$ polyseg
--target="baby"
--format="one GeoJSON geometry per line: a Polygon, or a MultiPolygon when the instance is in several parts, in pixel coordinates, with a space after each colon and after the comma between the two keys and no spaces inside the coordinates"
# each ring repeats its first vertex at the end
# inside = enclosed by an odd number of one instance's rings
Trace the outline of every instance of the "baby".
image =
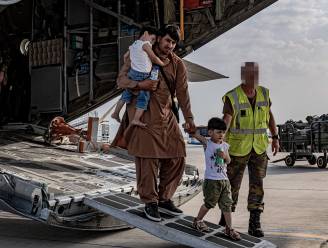
{"type": "MultiPolygon", "coordinates": [[[[157,35],[157,30],[151,27],[146,27],[141,30],[141,34],[138,40],[137,40],[129,47],[129,51],[123,56],[125,57],[130,56],[131,63],[131,67],[129,71],[128,75],[131,80],[138,81],[142,81],[149,78],[151,72],[153,67],[160,66],[166,66],[168,61],[163,62],[160,58],[156,56],[152,49],[152,45],[155,43],[157,35]]],[[[147,125],[139,120],[143,114],[147,109],[150,97],[150,93],[147,91],[140,90],[137,98],[136,107],[136,111],[133,119],[130,124],[144,127],[147,125]]],[[[120,122],[119,114],[121,110],[125,103],[130,103],[133,95],[130,90],[124,90],[120,99],[117,104],[114,113],[110,116],[120,122]]],[[[154,68],[158,70],[160,68],[154,68]]]]}

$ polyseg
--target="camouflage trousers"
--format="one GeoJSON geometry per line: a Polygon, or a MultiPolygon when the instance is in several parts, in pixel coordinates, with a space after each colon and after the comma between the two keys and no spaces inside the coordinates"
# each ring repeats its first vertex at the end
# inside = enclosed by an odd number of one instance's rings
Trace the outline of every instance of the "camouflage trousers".
{"type": "Polygon", "coordinates": [[[232,211],[234,212],[237,205],[239,192],[241,185],[245,168],[248,166],[249,180],[248,206],[247,207],[249,211],[253,210],[257,210],[264,211],[264,204],[263,199],[264,197],[263,180],[266,175],[267,166],[268,162],[268,158],[266,152],[262,154],[257,154],[253,149],[248,155],[241,157],[231,156],[231,162],[228,166],[227,171],[231,186],[232,198],[233,202],[232,207],[232,211]]]}

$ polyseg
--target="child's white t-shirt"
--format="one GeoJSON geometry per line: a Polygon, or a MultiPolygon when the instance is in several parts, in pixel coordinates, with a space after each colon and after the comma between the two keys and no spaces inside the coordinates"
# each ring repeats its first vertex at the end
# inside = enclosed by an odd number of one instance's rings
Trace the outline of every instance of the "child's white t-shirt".
{"type": "Polygon", "coordinates": [[[220,144],[215,143],[210,140],[208,140],[206,145],[205,154],[206,167],[205,172],[205,179],[218,180],[228,180],[227,171],[227,166],[225,162],[223,164],[219,164],[217,161],[218,155],[217,157],[218,151],[218,149],[222,149],[220,150],[223,151],[227,152],[229,148],[229,144],[225,142],[223,142],[220,144]]]}
{"type": "Polygon", "coordinates": [[[150,73],[150,72],[152,68],[152,63],[148,55],[143,49],[143,45],[146,44],[153,45],[149,42],[151,41],[145,41],[137,40],[129,47],[131,64],[131,68],[139,72],[150,73]]]}

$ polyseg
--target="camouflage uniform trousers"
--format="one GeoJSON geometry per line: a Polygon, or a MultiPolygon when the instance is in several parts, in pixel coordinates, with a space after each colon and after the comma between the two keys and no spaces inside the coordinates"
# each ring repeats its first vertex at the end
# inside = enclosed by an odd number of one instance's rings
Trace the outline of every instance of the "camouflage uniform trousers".
{"type": "Polygon", "coordinates": [[[227,171],[231,186],[232,198],[233,202],[232,207],[232,212],[234,212],[236,208],[238,201],[238,197],[243,177],[244,172],[246,165],[248,166],[249,180],[248,208],[248,211],[255,210],[259,210],[263,212],[264,208],[264,204],[263,199],[264,197],[263,180],[266,175],[268,161],[268,157],[265,151],[263,154],[257,154],[253,149],[248,155],[241,157],[235,156],[231,156],[231,161],[228,166],[227,171]]]}

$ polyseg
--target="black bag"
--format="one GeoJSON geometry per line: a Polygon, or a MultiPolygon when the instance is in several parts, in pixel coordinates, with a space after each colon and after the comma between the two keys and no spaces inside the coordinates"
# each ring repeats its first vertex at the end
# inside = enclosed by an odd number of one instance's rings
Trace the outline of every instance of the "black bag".
{"type": "Polygon", "coordinates": [[[176,118],[176,119],[179,124],[179,106],[178,102],[175,97],[175,89],[171,86],[170,85],[165,73],[164,72],[164,71],[161,66],[160,69],[162,76],[163,76],[166,83],[169,89],[171,96],[172,105],[171,109],[176,118]]]}
{"type": "Polygon", "coordinates": [[[172,94],[171,96],[172,100],[172,111],[176,118],[178,123],[179,123],[180,119],[179,118],[179,105],[177,100],[174,100],[177,98],[172,98],[172,94]]]}

